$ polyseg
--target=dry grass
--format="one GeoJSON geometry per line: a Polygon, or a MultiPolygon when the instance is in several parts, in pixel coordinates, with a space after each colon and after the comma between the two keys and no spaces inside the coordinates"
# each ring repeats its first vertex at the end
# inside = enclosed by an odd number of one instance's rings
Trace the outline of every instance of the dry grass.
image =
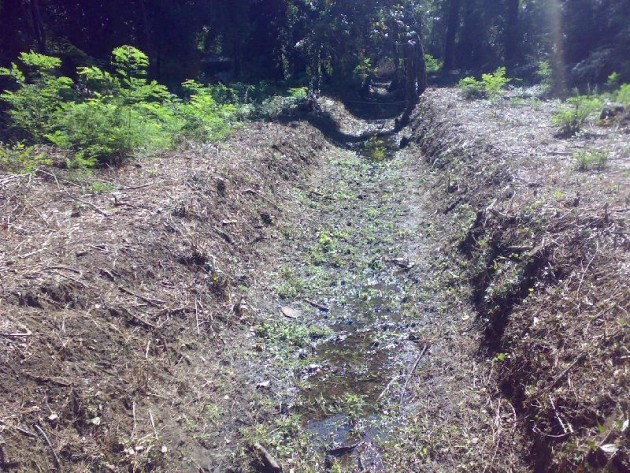
{"type": "Polygon", "coordinates": [[[628,382],[628,309],[630,305],[627,225],[628,219],[628,178],[627,127],[592,124],[588,133],[567,141],[555,137],[548,121],[555,104],[494,104],[484,101],[463,104],[452,90],[439,90],[428,93],[419,108],[413,136],[422,148],[435,179],[436,211],[450,222],[450,237],[463,256],[482,334],[479,355],[501,360],[494,375],[495,403],[512,403],[526,445],[512,444],[509,420],[499,436],[500,458],[508,458],[512,450],[526,459],[536,471],[583,471],[591,467],[622,471],[628,470],[627,396],[628,382]],[[572,156],[576,151],[593,148],[607,148],[610,158],[605,171],[577,172],[572,156]]]}
{"type": "Polygon", "coordinates": [[[232,368],[240,349],[234,340],[258,316],[243,297],[269,258],[264,241],[274,237],[281,214],[275,204],[313,163],[324,145],[322,136],[303,125],[255,124],[222,144],[200,146],[152,160],[131,162],[124,168],[81,175],[49,167],[33,175],[0,174],[0,378],[0,461],[22,471],[48,471],[59,462],[64,471],[175,471],[226,466],[237,443],[239,426],[252,421],[246,405],[255,388],[247,385],[247,375],[232,368]]]}

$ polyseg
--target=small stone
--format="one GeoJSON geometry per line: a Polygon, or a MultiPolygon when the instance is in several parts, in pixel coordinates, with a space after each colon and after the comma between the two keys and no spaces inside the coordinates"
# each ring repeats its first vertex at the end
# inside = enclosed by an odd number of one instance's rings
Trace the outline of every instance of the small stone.
{"type": "Polygon", "coordinates": [[[282,307],[281,310],[282,313],[285,317],[293,319],[297,319],[301,314],[299,311],[294,309],[290,307],[282,307]]]}

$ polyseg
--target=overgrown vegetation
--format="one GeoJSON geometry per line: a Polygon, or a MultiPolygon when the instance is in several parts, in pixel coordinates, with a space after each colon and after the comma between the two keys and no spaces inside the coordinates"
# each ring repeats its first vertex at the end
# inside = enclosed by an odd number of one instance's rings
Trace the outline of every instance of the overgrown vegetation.
{"type": "MultiPolygon", "coordinates": [[[[129,45],[113,49],[111,64],[112,72],[95,66],[77,68],[77,83],[70,78],[60,75],[61,59],[35,53],[23,53],[20,57],[21,67],[14,63],[10,68],[0,68],[0,75],[11,77],[15,81],[16,89],[1,93],[0,98],[8,104],[11,123],[15,134],[32,143],[48,143],[74,152],[68,163],[69,167],[88,167],[118,162],[132,156],[148,155],[169,148],[185,139],[211,141],[225,137],[237,119],[238,111],[222,87],[211,87],[189,80],[181,84],[186,96],[182,99],[178,98],[163,85],[148,79],[149,58],[143,52],[129,45]]],[[[19,167],[19,159],[13,162],[19,167]]]]}
{"type": "Polygon", "coordinates": [[[459,85],[464,95],[468,99],[475,99],[484,98],[495,99],[499,97],[506,86],[512,79],[506,77],[506,67],[500,67],[493,73],[486,73],[482,75],[482,79],[478,80],[473,77],[466,77],[460,80],[459,85]]]}
{"type": "Polygon", "coordinates": [[[593,169],[601,170],[604,169],[608,161],[609,153],[605,150],[585,150],[574,153],[574,158],[576,161],[576,169],[579,171],[587,171],[593,169]]]}
{"type": "Polygon", "coordinates": [[[579,132],[588,119],[601,109],[603,102],[601,98],[596,96],[577,96],[567,99],[566,104],[557,110],[552,118],[552,123],[559,127],[560,134],[570,136],[579,132]]]}

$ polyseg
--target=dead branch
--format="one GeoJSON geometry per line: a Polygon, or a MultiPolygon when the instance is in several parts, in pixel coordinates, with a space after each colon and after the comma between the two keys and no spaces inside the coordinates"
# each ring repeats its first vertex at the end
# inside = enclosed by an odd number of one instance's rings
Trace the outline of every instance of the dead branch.
{"type": "Polygon", "coordinates": [[[327,307],[311,300],[309,299],[304,299],[305,302],[314,307],[324,312],[330,312],[330,308],[327,307]]]}
{"type": "Polygon", "coordinates": [[[51,451],[53,455],[57,471],[61,469],[61,465],[60,460],[49,438],[44,431],[38,424],[34,424],[34,426],[39,432],[43,437],[50,448],[51,451]]]}
{"type": "Polygon", "coordinates": [[[402,410],[406,390],[408,383],[416,369],[419,363],[426,352],[428,348],[428,345],[425,345],[410,371],[407,376],[400,395],[400,399],[399,406],[402,410]]]}
{"type": "Polygon", "coordinates": [[[160,306],[166,304],[166,301],[155,299],[148,298],[139,294],[135,293],[132,291],[122,286],[118,286],[119,290],[128,294],[136,297],[142,300],[155,307],[162,307],[160,306]]]}

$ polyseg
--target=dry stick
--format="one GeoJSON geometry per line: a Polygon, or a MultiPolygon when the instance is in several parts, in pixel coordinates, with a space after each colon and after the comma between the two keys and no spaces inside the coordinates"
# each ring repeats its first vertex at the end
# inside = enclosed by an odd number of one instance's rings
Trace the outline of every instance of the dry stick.
{"type": "Polygon", "coordinates": [[[65,193],[70,197],[75,200],[91,207],[98,213],[106,217],[110,217],[111,215],[90,202],[75,196],[71,194],[71,193],[64,189],[62,189],[64,193],[65,193]]]}
{"type": "Polygon", "coordinates": [[[155,307],[160,307],[159,303],[160,304],[166,304],[166,301],[161,300],[157,299],[151,299],[136,293],[135,293],[128,289],[122,286],[119,286],[119,290],[128,294],[136,297],[146,302],[155,307]]]}
{"type": "Polygon", "coordinates": [[[84,283],[83,282],[72,277],[64,274],[57,271],[51,271],[52,273],[64,278],[68,279],[75,282],[84,288],[89,288],[90,286],[84,283]]]}
{"type": "Polygon", "coordinates": [[[381,400],[384,395],[388,392],[392,384],[402,376],[401,374],[394,376],[388,383],[381,393],[377,399],[377,403],[381,400]]]}
{"type": "Polygon", "coordinates": [[[416,360],[404,383],[403,388],[401,392],[399,405],[401,410],[403,406],[404,397],[408,383],[419,363],[422,358],[427,350],[428,346],[429,345],[425,345],[422,350],[420,354],[416,360]]]}
{"type": "Polygon", "coordinates": [[[134,400],[132,403],[133,424],[132,437],[131,435],[132,440],[135,440],[137,427],[136,410],[136,405],[134,400]]]}
{"type": "Polygon", "coordinates": [[[27,329],[27,332],[21,333],[4,333],[0,332],[0,336],[2,336],[8,338],[10,338],[29,337],[33,335],[31,331],[27,329]]]}
{"type": "Polygon", "coordinates": [[[278,210],[280,210],[280,207],[258,191],[253,189],[246,189],[242,192],[245,193],[250,193],[258,195],[261,198],[278,210]]]}
{"type": "Polygon", "coordinates": [[[195,315],[196,321],[197,333],[199,336],[200,332],[200,323],[198,305],[198,301],[196,297],[195,299],[195,315]]]}
{"type": "Polygon", "coordinates": [[[314,307],[325,312],[330,312],[330,308],[308,299],[304,299],[305,302],[314,307]]]}
{"type": "Polygon", "coordinates": [[[50,266],[48,267],[42,268],[41,271],[54,270],[66,270],[74,273],[79,275],[83,275],[81,271],[70,267],[64,266],[50,266]]]}
{"type": "Polygon", "coordinates": [[[559,381],[566,376],[569,372],[577,363],[582,361],[586,356],[587,355],[582,354],[577,357],[575,361],[560,374],[553,382],[548,389],[550,390],[554,388],[559,381]]]}
{"type": "Polygon", "coordinates": [[[34,426],[40,433],[43,436],[51,450],[53,454],[55,462],[56,468],[61,471],[61,465],[60,460],[49,438],[43,430],[38,424],[34,424],[34,426]]]}

